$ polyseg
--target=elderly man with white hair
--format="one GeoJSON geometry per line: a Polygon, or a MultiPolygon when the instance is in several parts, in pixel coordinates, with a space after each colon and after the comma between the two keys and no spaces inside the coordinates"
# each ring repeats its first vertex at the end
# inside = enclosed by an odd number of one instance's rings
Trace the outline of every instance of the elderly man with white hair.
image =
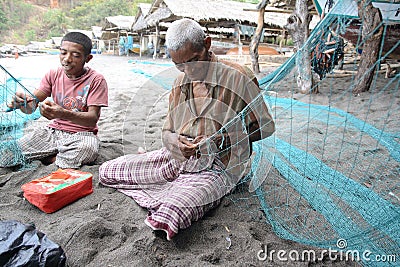
{"type": "Polygon", "coordinates": [[[199,220],[205,213],[219,204],[221,199],[233,189],[237,183],[247,172],[251,153],[251,143],[269,136],[274,132],[275,128],[272,118],[260,92],[257,81],[251,70],[238,64],[220,60],[210,51],[211,41],[197,22],[189,19],[182,19],[172,23],[166,34],[166,45],[172,60],[182,73],[176,78],[169,97],[169,107],[166,121],[162,130],[163,148],[142,154],[126,155],[102,164],[99,174],[101,183],[114,188],[131,197],[141,206],[149,210],[145,223],[154,230],[164,231],[168,240],[175,236],[179,230],[189,227],[193,221],[199,220]]]}

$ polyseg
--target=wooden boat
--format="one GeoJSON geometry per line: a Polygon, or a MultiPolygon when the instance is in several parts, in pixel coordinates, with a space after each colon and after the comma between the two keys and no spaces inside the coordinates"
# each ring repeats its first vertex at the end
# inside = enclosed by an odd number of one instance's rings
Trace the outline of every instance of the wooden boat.
{"type": "MultiPolygon", "coordinates": [[[[383,55],[390,51],[390,55],[387,57],[400,60],[400,3],[398,2],[394,3],[392,0],[388,1],[377,1],[373,0],[372,5],[380,10],[385,28],[385,35],[382,49],[383,55]]],[[[351,24],[347,26],[346,31],[342,36],[345,39],[355,45],[360,42],[361,22],[358,16],[358,8],[356,0],[342,0],[339,4],[347,8],[339,8],[337,12],[334,7],[330,12],[334,15],[347,18],[351,20],[351,24]]],[[[325,8],[327,0],[315,0],[314,4],[318,13],[321,16],[325,8]]],[[[362,47],[359,47],[359,51],[362,52],[362,47]]]]}
{"type": "MultiPolygon", "coordinates": [[[[400,42],[399,44],[400,36],[400,24],[395,24],[393,25],[386,25],[386,30],[383,42],[382,55],[386,57],[385,55],[389,52],[391,53],[386,56],[389,58],[400,60],[400,42]]],[[[359,42],[360,26],[354,23],[346,28],[346,33],[342,35],[343,38],[355,45],[359,42]]],[[[362,47],[360,47],[358,52],[362,52],[362,47]]]]}
{"type": "MultiPolygon", "coordinates": [[[[240,47],[236,47],[229,49],[226,53],[226,55],[249,55],[249,47],[247,46],[243,46],[241,49],[242,51],[240,52],[240,47]]],[[[258,49],[258,54],[261,55],[279,55],[279,52],[275,49],[271,47],[265,46],[259,46],[258,49]]]]}

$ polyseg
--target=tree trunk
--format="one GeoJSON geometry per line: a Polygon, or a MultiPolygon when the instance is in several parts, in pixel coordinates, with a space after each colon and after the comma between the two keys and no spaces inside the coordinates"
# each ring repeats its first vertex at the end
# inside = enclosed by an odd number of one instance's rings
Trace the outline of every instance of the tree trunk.
{"type": "MultiPolygon", "coordinates": [[[[311,54],[307,46],[300,50],[306,42],[306,41],[309,36],[309,25],[311,20],[311,16],[308,11],[307,0],[296,0],[296,6],[294,11],[288,19],[288,24],[284,26],[292,37],[294,42],[295,49],[299,50],[295,57],[298,74],[297,79],[297,84],[300,92],[306,94],[304,93],[310,92],[314,85],[312,72],[311,69],[311,54]]],[[[318,92],[315,88],[313,92],[318,92]]]]}
{"type": "Polygon", "coordinates": [[[254,73],[258,74],[260,71],[258,59],[259,58],[258,49],[259,44],[261,37],[264,24],[264,20],[265,8],[267,4],[270,1],[266,0],[262,0],[258,5],[257,8],[259,11],[257,26],[256,30],[253,36],[250,44],[249,51],[251,58],[252,70],[253,68],[254,73]]]}
{"type": "Polygon", "coordinates": [[[358,10],[359,16],[362,22],[362,39],[364,42],[358,70],[355,78],[356,84],[352,92],[356,95],[362,92],[368,91],[372,82],[374,75],[375,71],[378,66],[372,69],[370,68],[374,65],[378,58],[383,34],[383,27],[381,26],[382,18],[379,9],[373,7],[371,2],[368,0],[361,0],[358,4],[358,10]]]}

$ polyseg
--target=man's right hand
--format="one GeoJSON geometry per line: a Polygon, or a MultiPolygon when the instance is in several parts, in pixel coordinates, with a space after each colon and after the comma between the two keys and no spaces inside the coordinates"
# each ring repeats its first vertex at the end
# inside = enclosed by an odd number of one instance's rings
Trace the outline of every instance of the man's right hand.
{"type": "Polygon", "coordinates": [[[187,159],[188,159],[192,156],[196,155],[196,154],[198,147],[198,143],[195,143],[194,140],[192,140],[185,136],[181,135],[179,135],[178,138],[178,146],[182,155],[187,159]]]}
{"type": "Polygon", "coordinates": [[[7,104],[8,108],[13,109],[19,109],[23,112],[29,114],[33,112],[36,108],[36,98],[24,92],[18,91],[13,97],[11,103],[7,104]],[[33,105],[29,103],[34,103],[33,105]]]}
{"type": "Polygon", "coordinates": [[[172,154],[174,158],[178,160],[183,161],[190,158],[191,156],[195,156],[198,149],[199,142],[199,138],[192,140],[184,135],[180,135],[176,133],[168,132],[164,132],[163,142],[166,147],[172,154]]]}

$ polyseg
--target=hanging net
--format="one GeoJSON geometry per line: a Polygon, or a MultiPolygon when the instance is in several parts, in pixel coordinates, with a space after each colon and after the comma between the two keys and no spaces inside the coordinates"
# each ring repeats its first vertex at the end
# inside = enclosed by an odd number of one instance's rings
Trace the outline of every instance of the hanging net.
{"type": "MultiPolygon", "coordinates": [[[[400,42],[398,37],[392,38],[393,33],[399,32],[399,26],[385,19],[373,32],[383,27],[383,36],[378,58],[364,74],[375,73],[368,92],[363,93],[363,97],[353,95],[353,89],[358,81],[354,80],[359,66],[360,53],[370,36],[361,36],[362,21],[357,17],[357,4],[353,1],[338,1],[311,33],[306,43],[294,55],[275,71],[258,80],[263,91],[243,111],[206,141],[199,151],[206,161],[220,153],[236,151],[236,161],[227,166],[226,173],[237,172],[246,176],[239,183],[234,194],[228,196],[238,205],[255,214],[255,210],[262,210],[275,232],[283,238],[318,247],[348,251],[365,266],[395,266],[400,259],[400,147],[399,143],[400,133],[400,96],[399,92],[400,76],[399,72],[388,75],[383,68],[389,60],[399,58],[400,42]],[[246,121],[250,112],[260,110],[264,103],[268,103],[276,128],[275,134],[253,144],[253,150],[248,150],[246,121]],[[313,102],[314,94],[298,94],[296,61],[302,53],[310,53],[312,70],[317,75],[315,87],[310,92],[318,87],[323,104],[313,102]],[[218,147],[214,141],[218,135],[243,132],[243,135],[230,135],[230,147],[218,147]],[[239,162],[246,159],[251,152],[252,157],[251,166],[239,162]],[[379,264],[372,259],[383,259],[379,264]]],[[[148,86],[152,88],[164,87],[176,73],[166,72],[150,77],[148,86]]],[[[150,131],[153,136],[155,131],[151,126],[152,114],[158,112],[155,107],[150,107],[148,122],[150,131]]],[[[260,129],[268,128],[269,122],[265,120],[260,129]]],[[[226,185],[230,186],[238,180],[228,180],[226,185]]],[[[398,4],[393,4],[393,13],[399,8],[398,4]]]]}
{"type": "MultiPolygon", "coordinates": [[[[38,110],[31,114],[26,114],[17,109],[9,108],[7,104],[11,103],[13,97],[17,91],[23,92],[27,95],[33,96],[29,90],[17,79],[2,66],[0,64],[0,105],[1,109],[0,114],[0,154],[2,155],[0,167],[6,167],[18,165],[22,167],[27,163],[17,145],[17,140],[23,135],[23,131],[27,122],[36,119],[40,117],[40,113],[38,110]]],[[[24,103],[25,107],[28,103],[24,103]]]]}
{"type": "MultiPolygon", "coordinates": [[[[256,156],[252,166],[254,176],[249,178],[263,181],[255,190],[263,211],[277,234],[283,238],[320,247],[357,252],[356,259],[366,266],[395,266],[400,259],[400,139],[400,96],[399,92],[400,76],[399,72],[389,74],[378,69],[389,59],[399,60],[400,40],[390,36],[395,33],[399,36],[400,27],[384,20],[372,33],[383,27],[383,37],[378,59],[365,73],[374,72],[373,79],[366,98],[360,99],[352,93],[357,82],[354,78],[359,67],[358,60],[363,47],[371,36],[361,37],[362,20],[345,14],[357,14],[357,8],[352,1],[339,1],[317,26],[301,49],[276,71],[260,80],[261,87],[269,92],[264,98],[271,105],[276,125],[274,149],[271,151],[271,140],[266,139],[254,145],[256,156]],[[313,104],[313,95],[296,94],[296,58],[302,53],[310,53],[312,68],[320,79],[311,92],[317,87],[325,97],[324,105],[313,104]],[[264,169],[270,163],[274,166],[266,175],[264,169]],[[338,70],[341,59],[348,62],[338,70]],[[346,38],[351,36],[355,42],[350,43],[346,38]],[[372,253],[366,257],[361,256],[365,252],[372,253]],[[378,263],[374,259],[385,259],[378,263]]],[[[400,5],[394,5],[387,12],[395,13],[400,5]]]]}

